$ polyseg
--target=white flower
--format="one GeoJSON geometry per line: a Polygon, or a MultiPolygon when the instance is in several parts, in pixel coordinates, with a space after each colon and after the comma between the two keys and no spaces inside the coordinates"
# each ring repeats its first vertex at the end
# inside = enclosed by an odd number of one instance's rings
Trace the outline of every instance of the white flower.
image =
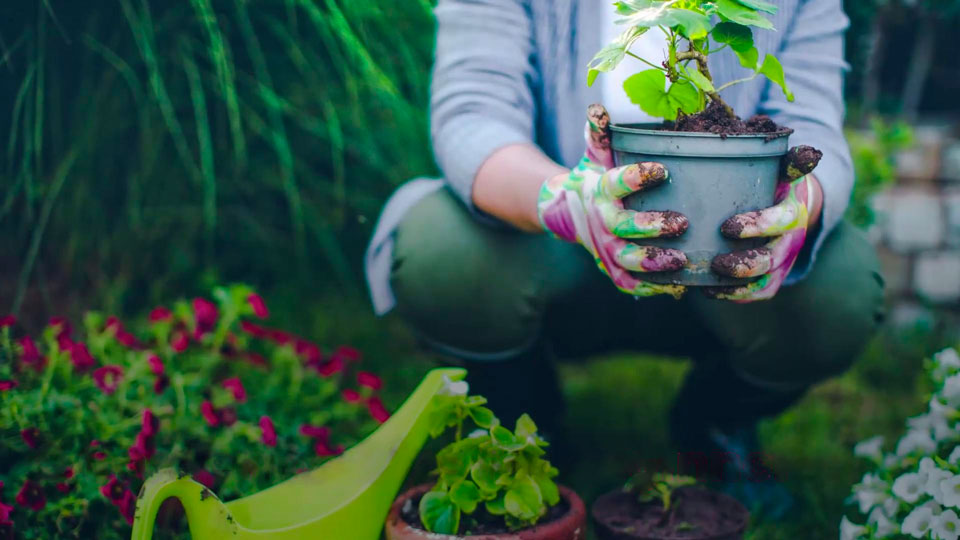
{"type": "Polygon", "coordinates": [[[891,535],[897,532],[897,527],[895,523],[890,520],[884,509],[878,506],[868,515],[867,523],[873,527],[875,532],[874,537],[877,538],[883,538],[891,535]]]}
{"type": "Polygon", "coordinates": [[[929,411],[930,426],[934,433],[934,438],[938,441],[942,441],[948,439],[952,439],[956,433],[955,429],[951,428],[949,424],[950,418],[956,413],[955,409],[948,407],[940,402],[938,398],[934,395],[929,402],[930,413],[929,411]]]}
{"type": "Polygon", "coordinates": [[[934,354],[933,358],[935,363],[935,367],[933,372],[934,378],[938,380],[947,375],[955,373],[960,369],[960,356],[955,349],[949,348],[934,354]]]}
{"type": "Polygon", "coordinates": [[[928,431],[911,430],[897,443],[896,454],[900,457],[904,457],[918,451],[924,455],[933,453],[936,449],[936,444],[928,431]]]}
{"type": "Polygon", "coordinates": [[[896,479],[893,484],[892,490],[895,495],[908,503],[915,503],[923,493],[924,489],[924,480],[921,474],[915,473],[905,473],[896,479]]]}
{"type": "Polygon", "coordinates": [[[924,491],[940,504],[944,504],[944,500],[943,491],[941,487],[941,482],[952,477],[953,473],[949,471],[939,468],[931,458],[924,458],[921,461],[921,469],[926,475],[924,491]]]}
{"type": "Polygon", "coordinates": [[[946,378],[944,382],[943,387],[940,394],[949,406],[956,408],[960,403],[960,374],[955,374],[946,378]]]}
{"type": "Polygon", "coordinates": [[[955,475],[941,481],[940,486],[942,493],[942,505],[949,507],[956,507],[960,508],[960,475],[955,475]]]}
{"type": "Polygon", "coordinates": [[[875,506],[892,499],[887,493],[888,485],[876,475],[868,473],[863,476],[861,483],[854,485],[852,498],[857,502],[861,513],[866,514],[875,506]]]}
{"type": "Polygon", "coordinates": [[[882,446],[884,442],[884,437],[879,435],[860,442],[854,446],[853,452],[855,456],[865,458],[880,459],[882,455],[882,446]]]}
{"type": "Polygon", "coordinates": [[[952,450],[946,461],[952,465],[956,465],[960,464],[960,446],[957,446],[952,450]]]}
{"type": "Polygon", "coordinates": [[[882,507],[885,515],[890,516],[895,516],[899,508],[900,503],[897,499],[893,497],[889,497],[882,503],[882,507]]]}
{"type": "Polygon", "coordinates": [[[893,454],[887,454],[883,460],[883,467],[887,469],[891,469],[895,467],[899,462],[899,460],[897,456],[893,454]]]}
{"type": "Polygon", "coordinates": [[[840,524],[840,529],[839,540],[858,540],[865,537],[867,530],[865,526],[855,524],[849,520],[845,515],[843,517],[840,524]]]}
{"type": "Polygon", "coordinates": [[[916,508],[907,515],[902,524],[901,531],[903,534],[910,535],[916,538],[922,538],[932,526],[934,519],[933,511],[927,506],[921,506],[916,508]]]}
{"type": "Polygon", "coordinates": [[[443,386],[439,391],[440,394],[452,396],[465,395],[469,392],[469,386],[467,382],[463,381],[452,381],[446,374],[443,379],[443,386]]]}
{"type": "Polygon", "coordinates": [[[957,540],[960,535],[960,519],[953,510],[947,510],[940,515],[934,522],[931,528],[936,538],[944,540],[957,540]]]}

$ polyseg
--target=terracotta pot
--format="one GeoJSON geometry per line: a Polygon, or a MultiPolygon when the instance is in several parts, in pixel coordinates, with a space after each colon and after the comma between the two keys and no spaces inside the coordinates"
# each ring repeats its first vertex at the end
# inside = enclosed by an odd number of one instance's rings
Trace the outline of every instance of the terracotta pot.
{"type": "Polygon", "coordinates": [[[392,505],[385,526],[385,532],[387,540],[541,540],[584,540],[586,536],[586,513],[584,503],[573,491],[563,486],[559,486],[560,495],[569,504],[569,510],[559,518],[547,523],[541,523],[531,528],[509,533],[486,535],[454,536],[437,534],[413,527],[403,519],[401,510],[406,500],[420,496],[433,488],[432,484],[424,484],[412,488],[398,497],[392,505]]]}
{"type": "Polygon", "coordinates": [[[651,530],[650,525],[659,521],[662,511],[658,502],[640,504],[635,494],[618,490],[604,494],[595,501],[591,508],[591,515],[597,537],[602,540],[741,540],[749,522],[749,512],[739,501],[725,494],[698,487],[688,487],[677,490],[675,496],[682,497],[676,519],[699,527],[674,534],[667,534],[651,530]]]}

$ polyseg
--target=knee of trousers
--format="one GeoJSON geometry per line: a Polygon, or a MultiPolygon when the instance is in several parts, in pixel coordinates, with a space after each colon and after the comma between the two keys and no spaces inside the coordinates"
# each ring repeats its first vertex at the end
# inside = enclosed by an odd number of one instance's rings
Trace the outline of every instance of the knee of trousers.
{"type": "Polygon", "coordinates": [[[478,222],[445,190],[429,197],[410,210],[396,233],[390,281],[397,302],[396,311],[420,338],[440,352],[466,359],[493,360],[510,357],[525,349],[538,338],[543,303],[538,285],[526,265],[537,247],[529,236],[492,228],[478,222]]]}

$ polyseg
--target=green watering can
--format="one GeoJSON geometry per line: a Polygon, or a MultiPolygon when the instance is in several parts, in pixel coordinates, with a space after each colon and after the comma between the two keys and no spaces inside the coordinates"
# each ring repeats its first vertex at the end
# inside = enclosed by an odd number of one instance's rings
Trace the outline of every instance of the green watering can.
{"type": "Polygon", "coordinates": [[[462,380],[466,373],[464,369],[447,368],[431,370],[414,392],[391,418],[359,444],[313,471],[303,473],[261,492],[226,503],[222,502],[204,486],[187,476],[180,476],[171,469],[161,470],[146,481],[139,497],[131,540],[149,540],[152,536],[155,518],[162,503],[170,497],[178,497],[184,508],[193,540],[246,539],[279,540],[301,539],[324,540],[374,540],[378,538],[390,507],[412,463],[428,436],[428,415],[433,398],[448,381],[462,380]]]}

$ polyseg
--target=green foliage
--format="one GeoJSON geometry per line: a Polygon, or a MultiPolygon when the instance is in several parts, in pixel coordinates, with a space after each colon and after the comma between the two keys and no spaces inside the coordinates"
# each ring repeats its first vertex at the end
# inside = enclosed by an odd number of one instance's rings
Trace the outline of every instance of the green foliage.
{"type": "Polygon", "coordinates": [[[855,174],[855,181],[846,215],[858,227],[868,227],[874,223],[875,217],[870,201],[873,196],[894,183],[896,179],[896,164],[895,159],[898,152],[912,144],[913,136],[910,126],[902,122],[889,123],[875,116],[870,122],[871,128],[869,132],[847,130],[846,137],[850,145],[855,174]]]}
{"type": "Polygon", "coordinates": [[[645,503],[656,500],[660,502],[665,512],[670,512],[674,504],[674,492],[679,488],[694,485],[698,482],[692,477],[659,472],[649,475],[638,473],[626,486],[628,490],[636,492],[640,501],[645,503]]]}
{"type": "Polygon", "coordinates": [[[75,332],[66,319],[54,318],[38,337],[25,334],[14,319],[0,316],[0,534],[12,538],[129,538],[138,490],[145,479],[159,469],[172,467],[191,475],[227,500],[252,494],[317,466],[375,429],[388,416],[375,389],[382,385],[374,374],[357,372],[358,351],[343,346],[324,358],[316,344],[276,328],[267,328],[254,321],[269,314],[251,288],[239,285],[213,290],[215,303],[199,298],[156,309],[130,326],[113,317],[90,311],[83,319],[83,332],[75,332]],[[20,493],[32,493],[33,502],[26,506],[20,493]],[[8,522],[5,506],[14,506],[8,522]]]}
{"type": "Polygon", "coordinates": [[[617,22],[628,27],[617,39],[600,50],[588,65],[587,83],[592,86],[599,73],[614,70],[626,56],[633,56],[654,69],[640,72],[626,79],[624,86],[629,98],[649,115],[674,120],[679,112],[695,113],[704,109],[708,99],[723,103],[718,92],[736,83],[747,81],[762,75],[781,88],[788,100],[793,101],[794,96],[787,86],[782,64],[769,53],[758,66],[759,53],[754,44],[752,27],[773,30],[773,25],[765,15],[776,13],[776,5],[760,0],[623,0],[614,4],[620,18],[617,22]],[[708,66],[709,56],[729,46],[734,51],[743,67],[751,71],[752,76],[718,86],[712,78],[708,66]],[[628,50],[641,35],[655,27],[667,35],[667,57],[662,61],[638,57],[628,50]],[[711,49],[711,39],[719,46],[711,49]],[[682,42],[686,42],[686,48],[681,49],[682,42]]]}
{"type": "Polygon", "coordinates": [[[471,529],[471,523],[465,516],[476,519],[480,509],[489,517],[501,516],[507,526],[514,531],[533,525],[546,513],[548,507],[555,505],[560,501],[559,491],[553,480],[558,471],[543,458],[546,442],[537,435],[537,426],[528,415],[521,415],[512,431],[504,427],[487,407],[485,398],[458,392],[448,392],[439,396],[430,417],[432,437],[437,437],[450,428],[454,429],[456,439],[436,454],[438,480],[434,488],[421,499],[419,506],[420,519],[428,531],[444,534],[461,534],[471,529]],[[463,437],[464,423],[469,418],[477,429],[463,437]]]}

